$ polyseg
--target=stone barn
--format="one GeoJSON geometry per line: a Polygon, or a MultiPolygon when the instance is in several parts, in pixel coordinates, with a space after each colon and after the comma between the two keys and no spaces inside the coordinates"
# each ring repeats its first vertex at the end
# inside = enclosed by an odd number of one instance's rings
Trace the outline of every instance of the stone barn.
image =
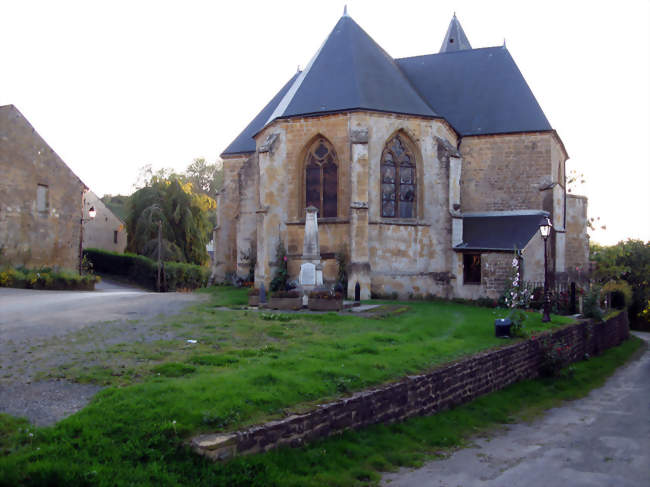
{"type": "Polygon", "coordinates": [[[81,222],[84,194],[88,189],[34,129],[24,116],[12,105],[0,106],[0,265],[23,266],[32,268],[56,266],[76,271],[79,267],[81,237],[81,222]]]}
{"type": "Polygon", "coordinates": [[[504,288],[515,251],[522,256],[524,280],[543,281],[544,243],[537,228],[543,215],[551,218],[554,229],[549,239],[548,254],[552,276],[565,276],[568,270],[587,267],[586,198],[567,196],[565,166],[568,156],[563,143],[545,115],[505,46],[472,48],[457,18],[453,16],[439,52],[394,60],[345,12],[304,70],[294,75],[223,152],[224,186],[219,194],[215,244],[214,277],[221,280],[234,273],[245,277],[254,261],[255,286],[268,285],[273,276],[278,243],[286,247],[290,277],[297,278],[301,266],[306,207],[317,207],[320,247],[324,279],[333,282],[338,272],[336,253],[346,254],[350,297],[359,282],[364,300],[372,294],[425,295],[471,298],[500,296],[504,288]]]}
{"type": "Polygon", "coordinates": [[[93,219],[85,218],[83,234],[83,248],[95,248],[122,253],[125,251],[127,243],[127,235],[125,223],[112,212],[94,192],[88,191],[85,196],[84,201],[84,214],[88,215],[89,209],[94,208],[96,215],[93,219]]]}

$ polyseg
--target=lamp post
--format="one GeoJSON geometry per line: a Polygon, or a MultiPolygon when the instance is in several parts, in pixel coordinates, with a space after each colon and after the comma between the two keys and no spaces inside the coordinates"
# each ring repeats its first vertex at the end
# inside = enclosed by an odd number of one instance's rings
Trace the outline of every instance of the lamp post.
{"type": "Polygon", "coordinates": [[[544,301],[542,322],[550,322],[550,298],[548,286],[548,273],[547,250],[547,241],[552,228],[552,224],[549,218],[545,216],[542,219],[539,225],[540,233],[544,241],[544,301]]]}
{"type": "Polygon", "coordinates": [[[83,238],[84,222],[90,221],[94,219],[96,215],[96,210],[93,205],[88,210],[88,218],[83,218],[83,213],[80,222],[80,232],[79,255],[79,273],[81,276],[83,269],[83,238]]]}

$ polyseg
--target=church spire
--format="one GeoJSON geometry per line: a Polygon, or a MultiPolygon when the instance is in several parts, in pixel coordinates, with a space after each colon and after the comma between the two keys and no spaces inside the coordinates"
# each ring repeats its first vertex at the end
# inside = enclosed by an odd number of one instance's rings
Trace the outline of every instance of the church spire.
{"type": "Polygon", "coordinates": [[[445,37],[441,46],[440,53],[472,49],[469,41],[463,30],[461,25],[454,12],[453,18],[450,23],[445,37]]]}

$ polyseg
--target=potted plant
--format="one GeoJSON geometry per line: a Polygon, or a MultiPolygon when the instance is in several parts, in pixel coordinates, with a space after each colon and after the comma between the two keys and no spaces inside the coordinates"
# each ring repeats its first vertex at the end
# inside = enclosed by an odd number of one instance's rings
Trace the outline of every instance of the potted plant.
{"type": "Polygon", "coordinates": [[[273,309],[290,310],[299,310],[302,306],[302,301],[301,292],[294,290],[285,291],[285,290],[274,291],[270,299],[269,307],[273,309]]]}
{"type": "Polygon", "coordinates": [[[342,293],[328,290],[315,290],[309,293],[308,308],[314,311],[340,311],[343,307],[343,297],[342,293]]]}
{"type": "Polygon", "coordinates": [[[259,306],[259,293],[260,293],[259,289],[255,288],[252,288],[248,293],[248,305],[251,306],[259,306]]]}

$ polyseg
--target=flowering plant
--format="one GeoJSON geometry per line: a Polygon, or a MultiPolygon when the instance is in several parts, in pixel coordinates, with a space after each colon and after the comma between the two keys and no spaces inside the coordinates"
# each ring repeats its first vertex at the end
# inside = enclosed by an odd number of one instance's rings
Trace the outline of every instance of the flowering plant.
{"type": "Polygon", "coordinates": [[[521,276],[519,259],[516,253],[512,261],[511,276],[505,292],[505,304],[510,310],[508,317],[512,322],[511,333],[514,336],[524,336],[523,323],[526,319],[526,315],[523,310],[529,306],[531,298],[531,292],[523,281],[521,276]]]}
{"type": "Polygon", "coordinates": [[[512,261],[512,274],[509,281],[509,284],[506,289],[505,298],[505,302],[508,308],[512,309],[519,308],[527,308],[529,305],[531,297],[531,292],[523,281],[520,274],[520,267],[519,258],[515,255],[512,261]]]}
{"type": "Polygon", "coordinates": [[[541,346],[543,355],[540,370],[540,375],[548,377],[555,377],[559,375],[563,367],[569,363],[570,359],[571,347],[568,345],[561,342],[552,343],[549,338],[541,340],[541,346]]]}

